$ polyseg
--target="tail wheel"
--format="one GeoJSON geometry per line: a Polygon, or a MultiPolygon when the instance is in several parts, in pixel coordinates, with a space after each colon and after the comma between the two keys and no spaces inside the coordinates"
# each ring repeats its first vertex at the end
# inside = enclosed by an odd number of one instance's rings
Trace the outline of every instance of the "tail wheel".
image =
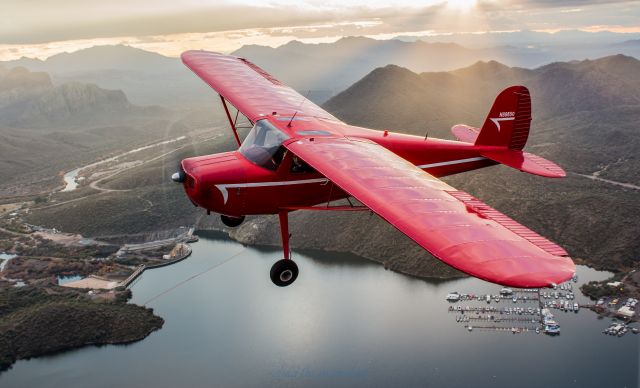
{"type": "Polygon", "coordinates": [[[221,220],[223,224],[229,227],[236,227],[242,224],[245,219],[245,216],[236,217],[221,215],[221,220]]]}
{"type": "Polygon", "coordinates": [[[298,275],[298,267],[296,263],[290,259],[283,259],[276,262],[272,267],[270,273],[270,278],[274,284],[280,287],[284,287],[288,286],[293,283],[296,279],[298,275]]]}

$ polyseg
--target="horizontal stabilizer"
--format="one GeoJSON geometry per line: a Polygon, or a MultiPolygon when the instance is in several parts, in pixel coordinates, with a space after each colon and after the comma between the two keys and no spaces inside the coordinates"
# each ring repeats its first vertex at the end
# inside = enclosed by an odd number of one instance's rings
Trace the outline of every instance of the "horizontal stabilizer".
{"type": "Polygon", "coordinates": [[[479,129],[463,124],[452,126],[451,130],[457,140],[464,142],[474,144],[477,138],[479,133],[479,129]]]}
{"type": "Polygon", "coordinates": [[[481,155],[496,162],[497,162],[524,172],[545,177],[558,178],[565,177],[566,175],[565,171],[560,167],[554,163],[539,156],[518,150],[504,149],[505,150],[487,151],[481,152],[481,155]]]}

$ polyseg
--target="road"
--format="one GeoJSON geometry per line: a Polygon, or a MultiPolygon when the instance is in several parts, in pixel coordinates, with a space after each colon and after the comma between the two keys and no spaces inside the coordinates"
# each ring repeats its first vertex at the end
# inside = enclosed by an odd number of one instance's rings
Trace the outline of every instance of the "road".
{"type": "Polygon", "coordinates": [[[583,174],[573,173],[575,175],[579,176],[593,180],[602,182],[621,187],[633,189],[638,190],[640,190],[640,186],[635,185],[628,183],[619,182],[602,178],[599,177],[595,175],[587,175],[583,174]]]}

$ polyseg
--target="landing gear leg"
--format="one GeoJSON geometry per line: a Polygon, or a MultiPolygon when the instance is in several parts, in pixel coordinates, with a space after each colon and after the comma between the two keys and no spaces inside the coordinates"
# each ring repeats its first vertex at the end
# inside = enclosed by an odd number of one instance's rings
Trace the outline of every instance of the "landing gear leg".
{"type": "Polygon", "coordinates": [[[298,268],[295,262],[290,259],[289,237],[290,237],[288,229],[288,212],[282,210],[279,214],[282,242],[284,253],[284,259],[277,261],[272,267],[270,273],[270,278],[274,284],[280,287],[285,287],[293,283],[296,279],[298,275],[298,268]]]}

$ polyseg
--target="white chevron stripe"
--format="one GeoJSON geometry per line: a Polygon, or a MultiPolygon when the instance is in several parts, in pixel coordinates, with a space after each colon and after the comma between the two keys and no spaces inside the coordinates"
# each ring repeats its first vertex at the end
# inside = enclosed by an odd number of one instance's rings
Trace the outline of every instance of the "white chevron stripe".
{"type": "Polygon", "coordinates": [[[487,158],[481,157],[475,157],[473,158],[461,159],[435,163],[420,165],[417,166],[418,168],[425,169],[436,167],[465,163],[484,160],[487,158]]]}
{"type": "Polygon", "coordinates": [[[228,199],[228,190],[226,189],[233,188],[260,187],[283,186],[304,184],[317,183],[328,183],[328,178],[318,178],[316,179],[299,180],[291,181],[265,182],[246,183],[228,184],[219,184],[215,185],[220,191],[223,197],[225,205],[228,199]]]}

